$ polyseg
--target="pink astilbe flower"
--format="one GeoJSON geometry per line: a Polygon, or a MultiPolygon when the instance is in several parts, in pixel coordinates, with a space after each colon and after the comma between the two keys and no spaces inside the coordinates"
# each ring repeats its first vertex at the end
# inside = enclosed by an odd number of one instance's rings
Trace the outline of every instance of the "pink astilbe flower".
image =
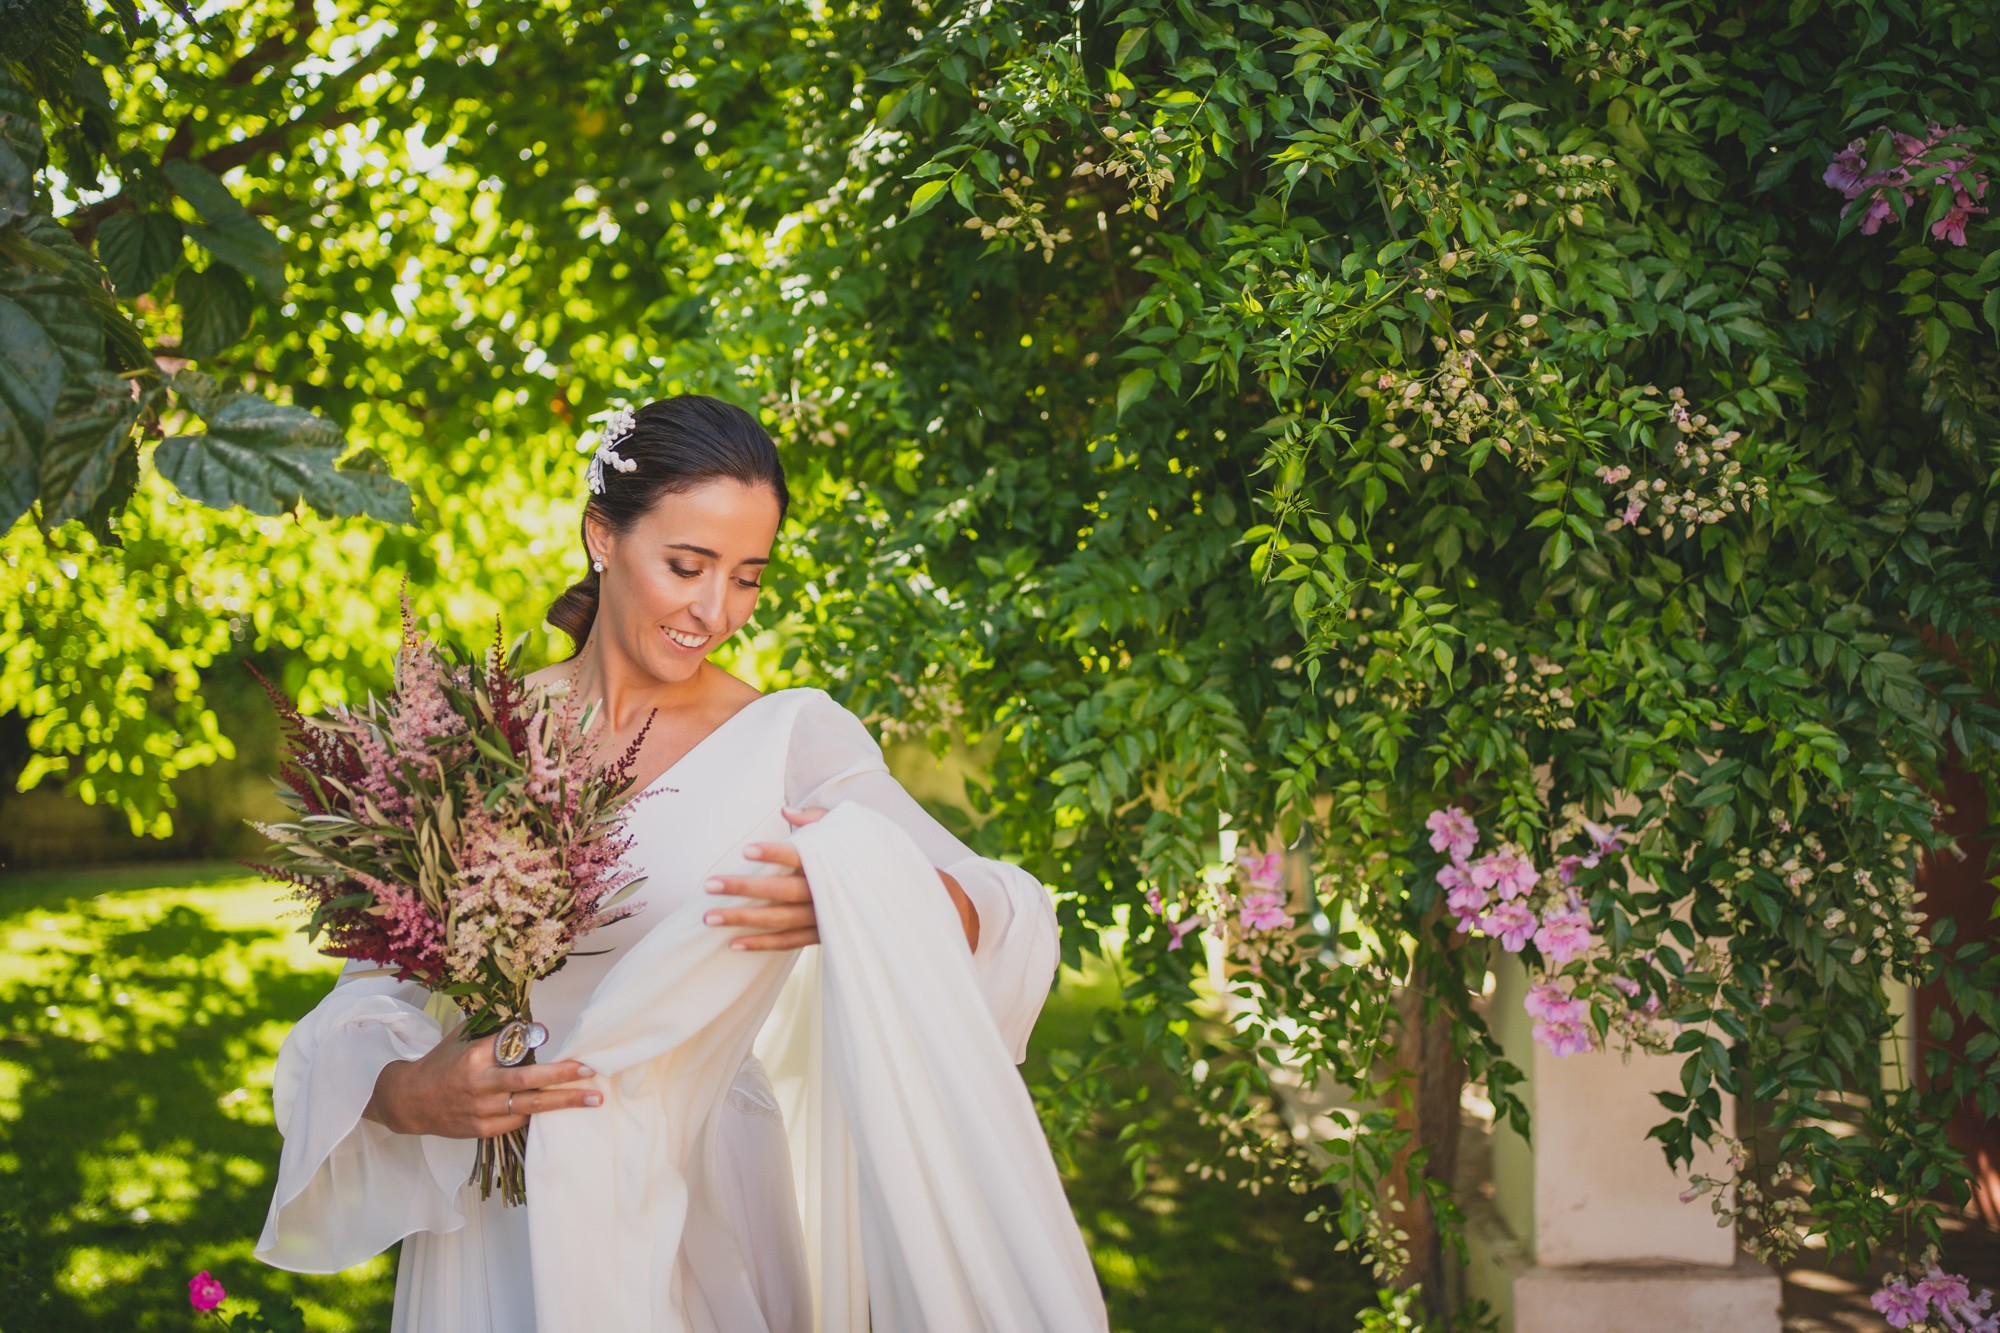
{"type": "Polygon", "coordinates": [[[1534,935],[1536,947],[1551,966],[1559,967],[1590,948],[1595,941],[1589,926],[1589,917],[1580,911],[1571,910],[1549,914],[1534,935]]]}
{"type": "Polygon", "coordinates": [[[227,1295],[225,1288],[204,1269],[189,1280],[189,1300],[194,1310],[201,1313],[211,1313],[223,1303],[227,1295]]]}
{"type": "Polygon", "coordinates": [[[419,892],[364,874],[356,874],[358,884],[372,893],[391,942],[400,953],[413,959],[426,971],[442,966],[443,960],[440,938],[442,925],[419,892]]]}
{"type": "Polygon", "coordinates": [[[1477,824],[1469,814],[1461,808],[1454,806],[1432,812],[1425,822],[1430,834],[1430,846],[1434,850],[1447,852],[1455,861],[1464,860],[1477,844],[1480,834],[1477,824]]]}
{"type": "Polygon", "coordinates": [[[1495,890],[1501,899],[1520,898],[1534,888],[1541,874],[1528,859],[1512,848],[1504,848],[1471,862],[1469,868],[1473,882],[1481,887],[1495,890]]]}
{"type": "Polygon", "coordinates": [[[1244,930],[1256,932],[1283,930],[1292,926],[1293,917],[1286,911],[1284,897],[1276,892],[1261,892],[1247,895],[1240,901],[1239,922],[1244,930]]]}
{"type": "Polygon", "coordinates": [[[1532,909],[1524,902],[1514,900],[1498,902],[1479,924],[1487,934],[1498,939],[1506,952],[1517,953],[1524,948],[1528,940],[1536,932],[1537,918],[1532,909]]]}
{"type": "MultiPolygon", "coordinates": [[[[301,818],[262,827],[276,845],[273,873],[312,914],[309,926],[322,953],[371,962],[451,998],[463,1017],[465,1036],[485,1036],[510,1021],[532,1019],[531,986],[560,967],[584,934],[638,909],[610,902],[636,884],[623,862],[633,843],[626,819],[638,739],[600,768],[578,704],[568,692],[545,704],[518,673],[523,640],[504,653],[498,639],[482,665],[425,641],[406,597],[394,694],[310,723],[275,689],[272,696],[288,729],[284,799],[301,818]]],[[[508,1203],[524,1201],[525,1131],[481,1140],[477,1151],[483,1196],[497,1179],[508,1203]]]]}

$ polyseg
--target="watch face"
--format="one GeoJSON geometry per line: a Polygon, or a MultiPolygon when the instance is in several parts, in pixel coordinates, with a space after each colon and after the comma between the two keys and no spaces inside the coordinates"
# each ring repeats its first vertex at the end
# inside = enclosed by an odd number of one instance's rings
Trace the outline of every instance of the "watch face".
{"type": "Polygon", "coordinates": [[[495,1059],[498,1064],[509,1067],[517,1066],[527,1060],[533,1051],[546,1043],[548,1036],[547,1028],[539,1023],[513,1019],[495,1033],[494,1040],[495,1059]]]}

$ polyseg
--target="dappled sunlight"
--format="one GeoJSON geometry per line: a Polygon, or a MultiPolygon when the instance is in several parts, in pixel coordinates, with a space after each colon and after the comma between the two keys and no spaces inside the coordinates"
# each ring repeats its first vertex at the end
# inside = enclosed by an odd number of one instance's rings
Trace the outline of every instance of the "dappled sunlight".
{"type": "MultiPolygon", "coordinates": [[[[387,1328],[395,1274],[393,1253],[331,1278],[267,1270],[252,1257],[279,1147],[269,1102],[274,1057],[292,1022],[319,1000],[336,966],[312,952],[275,888],[228,867],[170,867],[0,878],[0,1198],[27,1228],[25,1268],[47,1299],[39,1310],[11,1309],[0,1291],[0,1328],[45,1330],[185,1330],[187,1277],[206,1268],[230,1289],[232,1310],[279,1293],[296,1301],[319,1333],[367,1333],[387,1328]]],[[[1121,1333],[1206,1333],[1239,1329],[1344,1330],[1371,1295],[1365,1274],[1303,1218],[1307,1203],[1287,1194],[1253,1198],[1230,1183],[1184,1173],[1179,1164],[1211,1153],[1214,1140],[1158,1074],[1120,1074],[1128,1092],[1144,1082],[1162,1158],[1148,1163],[1136,1194],[1116,1124],[1102,1117],[1079,1136],[1065,1182],[1121,1333]]],[[[1098,967],[1065,975],[1038,1028],[1028,1074],[1039,1077],[1049,1048],[1078,1040],[1120,993],[1115,974],[1098,967]]]]}
{"type": "Polygon", "coordinates": [[[278,1149],[269,1106],[272,1062],[287,1029],[324,992],[336,965],[314,953],[285,916],[281,892],[236,868],[167,867],[0,879],[0,1196],[27,1228],[24,1268],[47,1297],[39,1310],[9,1310],[0,1296],[0,1327],[48,1330],[187,1328],[186,1280],[206,1268],[231,1288],[233,1309],[281,1292],[300,1302],[316,1331],[378,1330],[387,1326],[394,1265],[387,1255],[338,1278],[304,1277],[267,1269],[252,1257],[278,1149]]]}

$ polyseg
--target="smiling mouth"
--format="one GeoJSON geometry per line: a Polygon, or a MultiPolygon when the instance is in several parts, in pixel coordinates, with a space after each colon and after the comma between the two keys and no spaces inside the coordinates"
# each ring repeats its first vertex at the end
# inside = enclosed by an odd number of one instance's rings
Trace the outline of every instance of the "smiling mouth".
{"type": "Polygon", "coordinates": [[[674,645],[685,650],[697,650],[706,646],[712,639],[712,635],[693,635],[667,627],[663,627],[664,634],[674,645]]]}

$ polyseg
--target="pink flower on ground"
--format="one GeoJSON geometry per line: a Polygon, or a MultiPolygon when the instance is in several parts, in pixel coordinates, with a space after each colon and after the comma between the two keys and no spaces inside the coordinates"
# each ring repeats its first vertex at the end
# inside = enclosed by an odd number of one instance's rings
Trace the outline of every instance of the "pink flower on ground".
{"type": "Polygon", "coordinates": [[[1594,938],[1589,928],[1588,916],[1576,910],[1550,914],[1533,937],[1537,947],[1549,965],[1560,967],[1592,946],[1594,938]]]}
{"type": "Polygon", "coordinates": [[[1487,934],[1498,938],[1506,952],[1519,953],[1536,930],[1537,922],[1535,914],[1525,903],[1517,901],[1501,901],[1480,922],[1481,927],[1487,934]]]}
{"type": "Polygon", "coordinates": [[[1892,1328],[1906,1328],[1925,1319],[1929,1312],[1930,1302],[1910,1288],[1905,1280],[1895,1279],[1886,1283],[1871,1298],[1871,1305],[1892,1328]]]}
{"type": "Polygon", "coordinates": [[[1432,812],[1427,818],[1426,825],[1431,834],[1430,845],[1434,850],[1448,852],[1455,861],[1463,860],[1477,844],[1479,832],[1476,822],[1461,808],[1454,806],[1432,812]]]}
{"type": "Polygon", "coordinates": [[[1540,877],[1539,872],[1529,860],[1511,848],[1504,848],[1473,861],[1469,867],[1473,882],[1484,888],[1494,889],[1502,899],[1518,898],[1534,888],[1540,877]]]}
{"type": "Polygon", "coordinates": [[[1192,915],[1169,924],[1170,940],[1167,950],[1172,951],[1182,948],[1185,935],[1205,924],[1205,918],[1198,915],[1192,915]]]}
{"type": "Polygon", "coordinates": [[[220,1282],[212,1277],[205,1269],[189,1280],[189,1300],[195,1311],[202,1313],[211,1312],[221,1305],[226,1298],[226,1291],[220,1282]]]}
{"type": "Polygon", "coordinates": [[[1292,916],[1284,910],[1284,899],[1278,892],[1247,894],[1240,903],[1239,922],[1246,931],[1270,931],[1288,928],[1292,923],[1292,916]]]}

